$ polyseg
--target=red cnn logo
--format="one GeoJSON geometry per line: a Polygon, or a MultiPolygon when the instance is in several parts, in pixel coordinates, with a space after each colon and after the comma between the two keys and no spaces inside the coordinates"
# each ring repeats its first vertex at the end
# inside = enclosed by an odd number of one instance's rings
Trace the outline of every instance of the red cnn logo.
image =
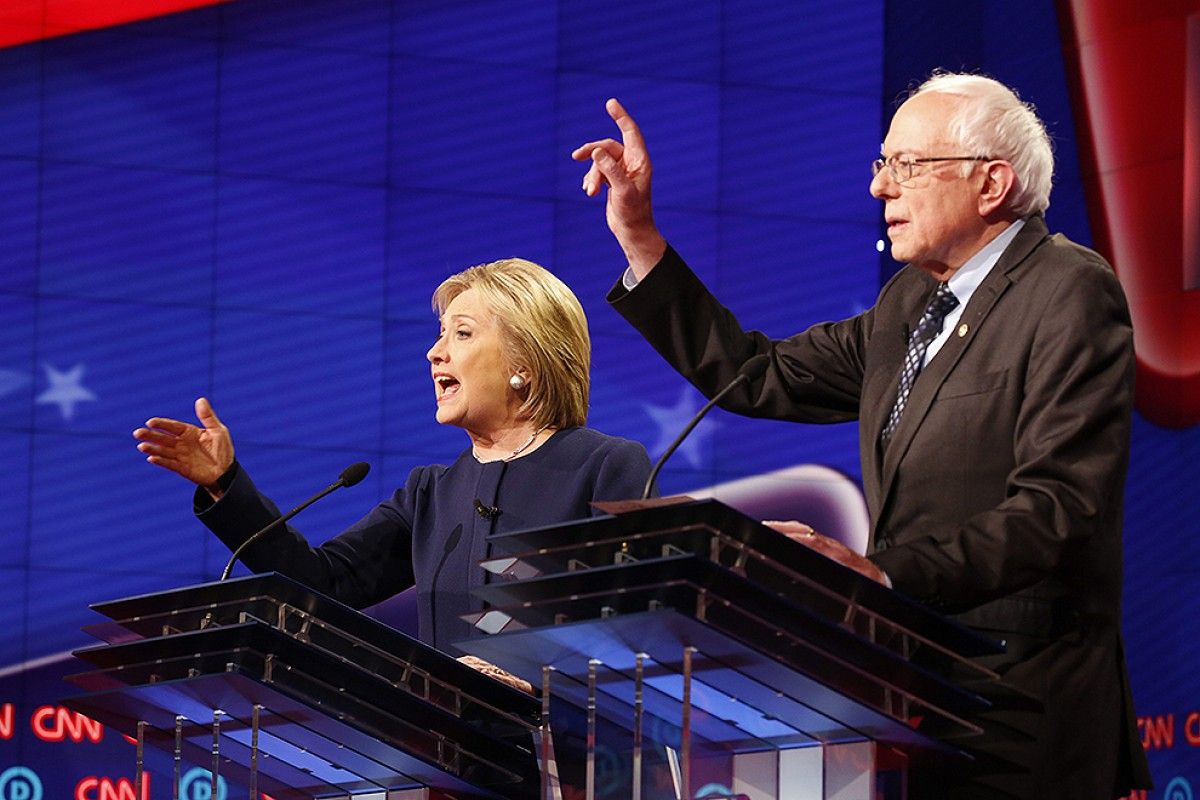
{"type": "Polygon", "coordinates": [[[0,708],[0,739],[7,740],[12,738],[14,733],[15,709],[14,705],[10,703],[5,703],[0,708]]]}
{"type": "Polygon", "coordinates": [[[85,738],[93,743],[99,743],[103,737],[104,729],[102,724],[85,716],[62,707],[45,705],[35,710],[31,718],[31,727],[33,732],[39,739],[49,742],[61,742],[67,739],[76,743],[82,742],[85,738]]]}
{"type": "Polygon", "coordinates": [[[1064,24],[1068,62],[1074,57],[1076,117],[1079,124],[1085,185],[1090,199],[1092,224],[1099,248],[1111,259],[1129,298],[1133,317],[1138,367],[1137,407],[1149,420],[1168,427],[1185,427],[1200,423],[1200,0],[1163,4],[1126,0],[1071,0],[1064,24]]]}
{"type": "Polygon", "coordinates": [[[76,786],[75,795],[75,800],[150,800],[149,787],[150,778],[149,774],[143,774],[142,792],[139,798],[133,782],[123,777],[114,782],[111,778],[101,778],[93,776],[83,778],[76,786]]]}

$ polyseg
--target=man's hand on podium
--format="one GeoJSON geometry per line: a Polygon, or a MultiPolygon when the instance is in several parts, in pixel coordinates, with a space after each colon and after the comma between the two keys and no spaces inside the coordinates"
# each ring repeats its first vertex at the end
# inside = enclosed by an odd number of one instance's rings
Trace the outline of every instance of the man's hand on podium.
{"type": "Polygon", "coordinates": [[[533,695],[534,691],[531,684],[518,676],[512,674],[485,660],[472,655],[458,656],[458,661],[515,689],[533,695]]]}
{"type": "Polygon", "coordinates": [[[839,541],[819,534],[809,525],[796,521],[769,521],[763,520],[763,524],[786,535],[790,538],[842,564],[879,583],[890,586],[890,582],[883,571],[866,557],[855,552],[839,541]]]}

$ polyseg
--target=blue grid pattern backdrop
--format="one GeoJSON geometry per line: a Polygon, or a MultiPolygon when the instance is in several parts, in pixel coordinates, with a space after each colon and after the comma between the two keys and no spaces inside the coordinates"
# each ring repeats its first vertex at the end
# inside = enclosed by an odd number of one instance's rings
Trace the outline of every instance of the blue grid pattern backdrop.
{"type": "MultiPolygon", "coordinates": [[[[364,458],[376,466],[365,484],[316,506],[298,521],[317,541],[335,533],[399,484],[414,465],[451,460],[467,442],[459,430],[437,427],[425,353],[436,331],[428,297],[442,277],[475,263],[517,254],[547,265],[576,290],[588,311],[595,345],[592,425],[655,446],[702,400],[608,309],[602,297],[623,266],[600,204],[579,192],[582,168],[567,156],[578,142],[616,131],[602,109],[607,96],[621,96],[647,130],[660,176],[655,192],[663,228],[739,313],[777,335],[867,306],[877,290],[878,208],[867,194],[865,164],[880,142],[882,5],[805,3],[801,12],[764,2],[626,4],[602,11],[586,3],[242,1],[0,51],[1,301],[5,331],[0,347],[0,462],[8,479],[0,498],[6,602],[0,608],[0,651],[11,664],[81,645],[88,601],[211,578],[228,555],[191,517],[188,486],[142,461],[128,433],[150,415],[190,418],[193,398],[207,394],[233,432],[239,455],[265,489],[287,506],[327,483],[347,462],[364,458]],[[652,25],[638,41],[602,22],[623,13],[652,25]],[[770,33],[803,22],[804,36],[770,33]]],[[[721,414],[670,465],[663,487],[671,492],[813,460],[856,473],[854,425],[819,430],[751,422],[721,414]]]]}
{"type": "MultiPolygon", "coordinates": [[[[326,499],[296,521],[316,542],[334,534],[403,482],[412,466],[452,460],[467,443],[461,430],[437,426],[425,352],[436,332],[429,294],[445,276],[473,264],[515,255],[541,262],[575,288],[589,316],[594,346],[591,425],[644,443],[655,454],[703,401],[603,301],[625,263],[604,223],[602,202],[579,191],[583,169],[567,155],[582,141],[617,132],[602,108],[605,98],[619,96],[642,126],[654,157],[657,219],[665,234],[744,322],[778,336],[867,308],[896,265],[878,252],[880,209],[867,193],[869,169],[899,91],[934,67],[981,69],[1018,86],[1049,122],[1060,160],[1049,225],[1086,244],[1090,237],[1053,0],[1023,3],[1024,23],[1013,24],[1011,3],[899,0],[835,3],[812,0],[556,0],[241,0],[130,24],[0,50],[0,569],[0,671],[87,643],[88,602],[213,579],[229,554],[192,516],[189,486],[142,460],[129,433],[151,415],[191,419],[193,398],[210,396],[258,484],[286,508],[330,482],[350,461],[369,460],[374,468],[364,484],[326,499]]],[[[1200,429],[1167,432],[1138,419],[1127,507],[1127,642],[1140,713],[1179,713],[1179,745],[1151,755],[1160,782],[1200,779],[1182,718],[1195,705],[1194,630],[1200,429]]],[[[827,464],[858,480],[857,428],[754,421],[716,412],[661,478],[664,492],[682,491],[805,463],[827,464]]],[[[0,768],[34,759],[28,739],[6,737],[5,703],[21,703],[25,684],[0,681],[0,768]]],[[[59,683],[38,678],[37,703],[59,683]]],[[[46,796],[70,796],[66,782],[46,796]]]]}

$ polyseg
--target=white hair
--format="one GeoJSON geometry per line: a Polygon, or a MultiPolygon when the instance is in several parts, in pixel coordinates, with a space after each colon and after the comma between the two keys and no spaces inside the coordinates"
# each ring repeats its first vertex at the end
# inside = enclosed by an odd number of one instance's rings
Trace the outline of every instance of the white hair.
{"type": "Polygon", "coordinates": [[[1031,104],[1022,101],[1014,90],[991,78],[973,74],[935,72],[930,78],[914,90],[910,97],[928,93],[947,94],[964,100],[952,115],[949,133],[965,150],[964,154],[982,156],[1007,161],[1012,167],[1016,176],[1015,185],[1006,202],[1008,208],[1018,216],[1044,212],[1049,205],[1054,164],[1053,145],[1045,127],[1031,104]]]}

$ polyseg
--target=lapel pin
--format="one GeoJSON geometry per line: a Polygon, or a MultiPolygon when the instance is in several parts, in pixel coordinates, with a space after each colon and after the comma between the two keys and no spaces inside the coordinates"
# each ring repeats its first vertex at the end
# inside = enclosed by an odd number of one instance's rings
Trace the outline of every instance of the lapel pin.
{"type": "Polygon", "coordinates": [[[957,330],[957,335],[961,338],[966,336],[969,330],[968,324],[964,323],[959,326],[957,330]]]}

